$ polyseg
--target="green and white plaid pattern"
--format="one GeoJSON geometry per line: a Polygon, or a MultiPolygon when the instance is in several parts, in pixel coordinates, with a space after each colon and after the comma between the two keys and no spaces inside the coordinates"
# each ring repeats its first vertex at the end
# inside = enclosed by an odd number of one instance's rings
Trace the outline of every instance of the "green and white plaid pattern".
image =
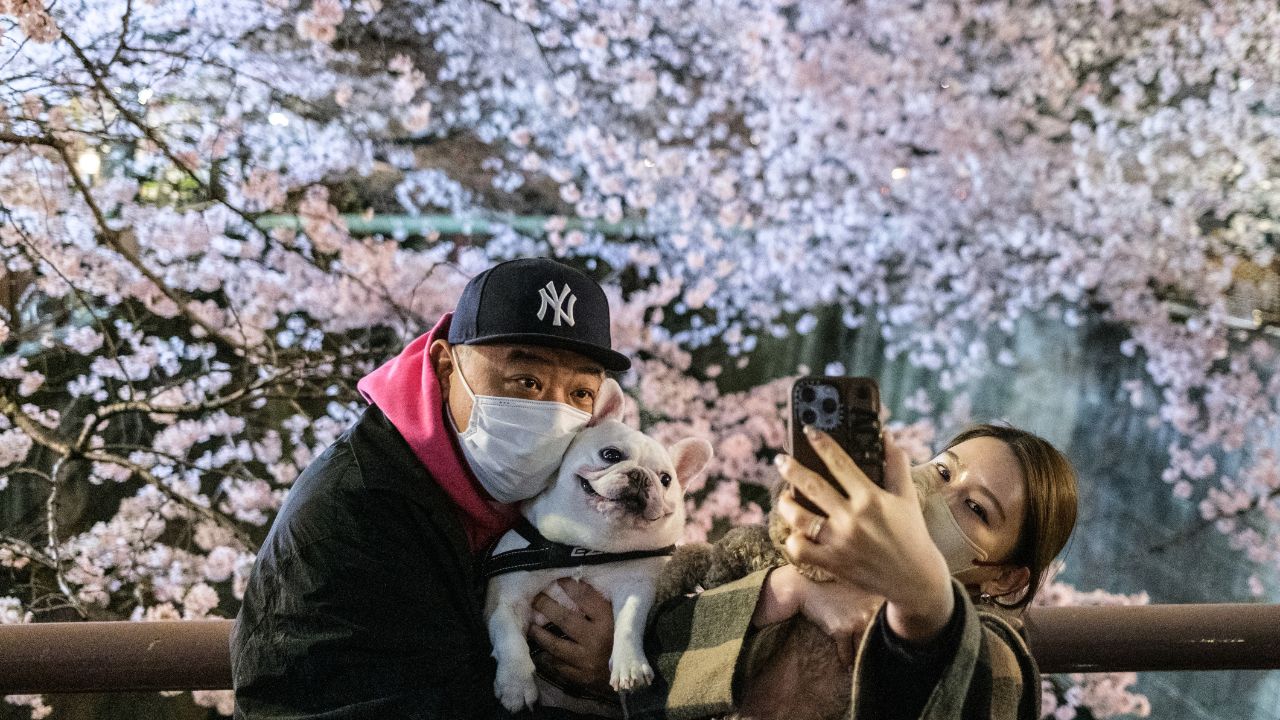
{"type": "MultiPolygon", "coordinates": [[[[627,718],[686,720],[717,717],[733,712],[735,678],[749,676],[752,658],[769,655],[755,644],[777,642],[772,632],[750,632],[750,623],[767,571],[761,571],[694,597],[674,599],[654,611],[646,645],[657,676],[652,686],[623,698],[627,718]]],[[[964,613],[962,635],[957,655],[945,669],[919,720],[1039,720],[1040,684],[1038,671],[1021,636],[1004,619],[977,610],[966,598],[959,609],[964,613]]],[[[867,692],[860,681],[867,673],[867,638],[879,629],[874,625],[866,632],[855,663],[851,720],[871,720],[867,692]]]]}
{"type": "Polygon", "coordinates": [[[750,623],[767,571],[761,571],[689,598],[675,598],[657,609],[651,619],[645,646],[657,676],[650,688],[630,694],[623,700],[627,718],[667,718],[678,720],[714,717],[732,712],[734,675],[750,628],[750,623]]]}
{"type": "MultiPolygon", "coordinates": [[[[960,611],[964,613],[960,642],[955,656],[947,666],[924,707],[919,720],[1039,720],[1040,682],[1038,670],[1021,636],[1004,619],[992,614],[978,611],[961,591],[956,596],[961,600],[960,611]]],[[[858,720],[869,718],[867,695],[872,691],[862,686],[867,673],[866,639],[879,631],[878,624],[885,621],[881,613],[865,634],[857,656],[854,673],[852,717],[858,720]]]]}

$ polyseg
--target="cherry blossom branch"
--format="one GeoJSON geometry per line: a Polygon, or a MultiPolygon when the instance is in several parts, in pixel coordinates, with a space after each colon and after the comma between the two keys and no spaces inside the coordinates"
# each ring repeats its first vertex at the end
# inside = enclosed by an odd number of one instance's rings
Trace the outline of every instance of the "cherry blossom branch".
{"type": "Polygon", "coordinates": [[[35,137],[16,134],[8,131],[0,130],[0,143],[29,146],[38,146],[54,148],[53,139],[46,136],[35,137]]]}
{"type": "Polygon", "coordinates": [[[178,170],[186,175],[208,193],[211,199],[219,200],[213,188],[195,174],[186,161],[179,158],[162,138],[156,134],[154,128],[143,121],[108,88],[99,73],[100,67],[87,56],[77,43],[64,33],[58,38],[69,47],[91,79],[93,84],[98,90],[127,121],[141,132],[167,158],[171,161],[178,170]]]}
{"type": "Polygon", "coordinates": [[[65,165],[68,174],[78,193],[87,205],[108,245],[157,288],[163,294],[177,306],[184,316],[211,336],[234,350],[238,354],[244,354],[248,352],[242,343],[237,342],[226,336],[223,332],[188,309],[187,301],[145,265],[139,257],[125,246],[121,240],[123,233],[112,227],[87,186],[76,170],[76,165],[65,142],[52,134],[36,137],[15,135],[4,131],[0,136],[0,141],[18,144],[45,146],[55,150],[65,165]]]}
{"type": "Polygon", "coordinates": [[[26,414],[12,398],[4,391],[0,389],[0,413],[10,418],[12,422],[35,442],[60,455],[69,455],[73,453],[72,446],[68,443],[61,441],[44,426],[26,414]]]}
{"type": "Polygon", "coordinates": [[[5,471],[10,475],[30,475],[38,478],[47,483],[52,483],[53,481],[51,476],[45,473],[30,467],[18,467],[5,471]]]}
{"type": "MultiPolygon", "coordinates": [[[[234,73],[238,78],[245,78],[253,81],[265,87],[271,87],[274,91],[279,89],[265,78],[244,68],[234,67],[215,58],[205,57],[195,58],[183,51],[160,47],[150,46],[130,47],[128,49],[144,56],[152,54],[193,62],[197,62],[203,65],[220,69],[230,73],[234,73]]],[[[322,110],[316,103],[298,95],[292,94],[287,96],[291,102],[295,102],[309,107],[318,113],[322,110]]],[[[338,122],[345,128],[354,133],[360,131],[346,123],[345,118],[338,118],[338,122]]]]}
{"type": "Polygon", "coordinates": [[[76,171],[74,163],[64,143],[58,142],[55,147],[63,159],[73,183],[89,207],[98,225],[109,245],[154,285],[163,294],[182,310],[184,315],[211,336],[234,350],[238,354],[247,354],[249,351],[242,342],[238,342],[225,335],[222,331],[189,310],[187,301],[179,295],[178,291],[170,287],[121,241],[123,233],[111,227],[101,209],[93,198],[90,190],[76,171]]]}
{"type": "MultiPolygon", "coordinates": [[[[1202,519],[1165,540],[1148,546],[1148,553],[1161,554],[1173,547],[1191,539],[1213,525],[1219,518],[1202,519]]],[[[1237,516],[1245,510],[1236,512],[1237,516]]]]}
{"type": "Polygon", "coordinates": [[[88,618],[87,610],[82,606],[66,578],[60,553],[60,543],[57,520],[58,502],[62,485],[61,476],[71,454],[68,452],[61,455],[54,464],[50,474],[49,494],[46,500],[46,551],[53,562],[56,584],[67,600],[82,618],[88,618]]]}
{"type": "MultiPolygon", "coordinates": [[[[89,75],[97,89],[128,122],[142,132],[176,168],[194,182],[210,199],[239,216],[249,227],[256,228],[256,217],[229,202],[222,189],[203,179],[184,161],[175,154],[170,146],[154,130],[123,103],[107,86],[100,76],[94,63],[68,35],[63,33],[60,39],[68,45],[89,75]]],[[[405,318],[415,318],[420,325],[426,326],[431,323],[408,308],[404,308],[394,301],[384,289],[383,298],[405,318]]],[[[371,293],[376,292],[363,279],[344,273],[350,280],[371,293]]],[[[284,246],[287,251],[297,254],[314,265],[314,260],[305,256],[296,248],[284,246]]],[[[269,240],[274,241],[266,231],[259,231],[269,240]]],[[[78,181],[78,177],[72,172],[73,177],[78,181]]]]}
{"type": "Polygon", "coordinates": [[[1245,506],[1226,514],[1219,513],[1211,517],[1201,519],[1192,526],[1166,540],[1148,547],[1148,551],[1154,553],[1162,553],[1175,545],[1187,541],[1206,529],[1223,520],[1234,520],[1242,518],[1250,514],[1262,511],[1268,502],[1280,497],[1280,488],[1276,488],[1265,494],[1259,496],[1245,506]]]}
{"type": "MultiPolygon", "coordinates": [[[[93,307],[80,289],[51,261],[37,248],[35,242],[20,224],[14,223],[13,226],[22,238],[24,243],[22,251],[32,253],[39,259],[66,284],[83,308],[94,320],[102,335],[104,343],[107,347],[109,356],[119,370],[125,384],[130,390],[131,394],[137,393],[127,371],[120,360],[119,353],[116,343],[108,329],[94,311],[93,307]]],[[[0,210],[11,216],[13,214],[0,202],[0,210]]]]}
{"type": "Polygon", "coordinates": [[[126,0],[126,7],[121,19],[121,28],[120,37],[115,50],[111,58],[107,64],[112,65],[118,60],[122,52],[128,48],[127,41],[130,30],[130,24],[133,7],[133,0],[126,0]]]}
{"type": "Polygon", "coordinates": [[[112,450],[133,453],[142,453],[160,458],[168,462],[190,469],[194,469],[203,472],[215,473],[226,478],[231,478],[249,482],[260,479],[250,474],[241,464],[241,472],[220,468],[209,468],[201,467],[189,460],[151,447],[126,443],[109,443],[100,448],[104,450],[112,450]]]}
{"type": "Polygon", "coordinates": [[[115,465],[129,470],[140,477],[144,482],[157,488],[171,500],[203,519],[212,522],[230,532],[244,549],[253,549],[257,546],[248,534],[225,516],[191,498],[176,492],[144,466],[117,455],[96,450],[91,450],[83,453],[83,457],[88,460],[115,465]]]}
{"type": "Polygon", "coordinates": [[[6,534],[0,534],[0,546],[6,546],[10,549],[49,569],[57,569],[57,564],[54,559],[39,550],[35,546],[28,542],[6,534]]]}
{"type": "Polygon", "coordinates": [[[49,494],[46,500],[46,550],[50,565],[55,571],[57,585],[66,596],[68,601],[82,617],[87,617],[86,612],[75,597],[63,573],[62,564],[59,557],[57,515],[61,474],[68,459],[75,453],[69,445],[59,442],[38,423],[22,412],[6,393],[0,393],[0,412],[7,416],[34,441],[52,450],[59,455],[49,475],[49,494]]]}
{"type": "Polygon", "coordinates": [[[186,496],[176,492],[147,468],[126,458],[97,450],[83,450],[60,440],[20,409],[7,393],[0,391],[0,412],[6,415],[35,442],[69,459],[79,457],[87,460],[111,464],[127,469],[139,476],[144,482],[155,487],[170,499],[203,519],[208,520],[229,531],[246,548],[254,548],[255,544],[247,533],[224,516],[186,496]]]}
{"type": "Polygon", "coordinates": [[[149,401],[123,401],[101,406],[95,410],[92,416],[104,420],[120,413],[131,412],[165,415],[186,415],[221,409],[243,399],[255,392],[276,384],[287,376],[287,371],[258,380],[224,395],[196,403],[169,406],[153,404],[149,401]]]}

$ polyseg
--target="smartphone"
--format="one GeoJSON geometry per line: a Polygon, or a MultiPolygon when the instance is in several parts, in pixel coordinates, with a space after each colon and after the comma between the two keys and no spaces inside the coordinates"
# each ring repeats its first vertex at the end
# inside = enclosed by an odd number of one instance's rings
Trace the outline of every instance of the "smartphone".
{"type": "MultiPolygon", "coordinates": [[[[847,495],[839,483],[833,478],[804,435],[803,426],[811,425],[827,433],[845,450],[858,466],[876,485],[883,487],[883,465],[884,453],[881,435],[879,388],[874,379],[863,377],[840,377],[806,376],[796,380],[791,389],[788,418],[787,452],[804,466],[821,475],[843,495],[847,495]]],[[[797,492],[797,500],[810,511],[818,512],[810,501],[797,492]]]]}

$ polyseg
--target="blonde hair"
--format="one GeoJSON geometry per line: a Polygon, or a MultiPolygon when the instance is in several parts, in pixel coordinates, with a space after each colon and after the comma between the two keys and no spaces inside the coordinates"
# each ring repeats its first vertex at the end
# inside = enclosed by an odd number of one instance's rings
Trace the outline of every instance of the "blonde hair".
{"type": "Polygon", "coordinates": [[[1067,543],[1077,519],[1078,491],[1076,473],[1067,458],[1048,441],[1032,433],[1006,425],[980,424],[965,429],[950,440],[946,450],[973,438],[989,437],[1002,441],[1013,453],[1025,479],[1028,502],[1021,534],[1006,562],[1028,568],[1030,576],[1025,593],[1014,603],[996,603],[1007,609],[1022,609],[1032,601],[1050,564],[1067,543]]]}

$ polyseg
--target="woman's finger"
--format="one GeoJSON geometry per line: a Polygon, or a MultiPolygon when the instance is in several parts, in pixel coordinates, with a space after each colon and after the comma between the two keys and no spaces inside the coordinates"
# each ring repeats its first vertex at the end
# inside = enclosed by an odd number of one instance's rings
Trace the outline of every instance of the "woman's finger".
{"type": "Polygon", "coordinates": [[[539,593],[534,599],[532,606],[534,610],[541,613],[553,623],[559,627],[567,634],[575,638],[580,637],[585,627],[586,618],[576,611],[566,607],[544,593],[539,593]]]}
{"type": "Polygon", "coordinates": [[[885,490],[901,497],[916,501],[916,489],[910,475],[910,464],[906,452],[897,446],[892,437],[891,433],[885,432],[883,436],[885,463],[885,490]]]}
{"type": "Polygon", "coordinates": [[[874,484],[849,456],[846,451],[827,434],[810,425],[805,425],[804,431],[810,444],[833,476],[851,497],[857,492],[862,491],[869,487],[875,487],[874,484]]]}
{"type": "Polygon", "coordinates": [[[827,525],[826,519],[804,508],[790,494],[783,494],[776,503],[775,510],[788,524],[793,529],[785,543],[788,558],[793,562],[809,563],[813,561],[812,555],[820,548],[823,540],[829,538],[832,531],[827,525]],[[816,539],[809,534],[816,528],[819,532],[816,539]]]}
{"type": "Polygon", "coordinates": [[[792,457],[785,454],[778,454],[775,458],[775,462],[783,479],[807,498],[825,515],[830,516],[846,505],[848,501],[824,478],[801,464],[792,457]]]}
{"type": "Polygon", "coordinates": [[[814,565],[826,568],[812,556],[817,552],[818,547],[806,538],[802,532],[794,531],[789,534],[783,546],[783,554],[792,564],[807,565],[814,565]]]}

